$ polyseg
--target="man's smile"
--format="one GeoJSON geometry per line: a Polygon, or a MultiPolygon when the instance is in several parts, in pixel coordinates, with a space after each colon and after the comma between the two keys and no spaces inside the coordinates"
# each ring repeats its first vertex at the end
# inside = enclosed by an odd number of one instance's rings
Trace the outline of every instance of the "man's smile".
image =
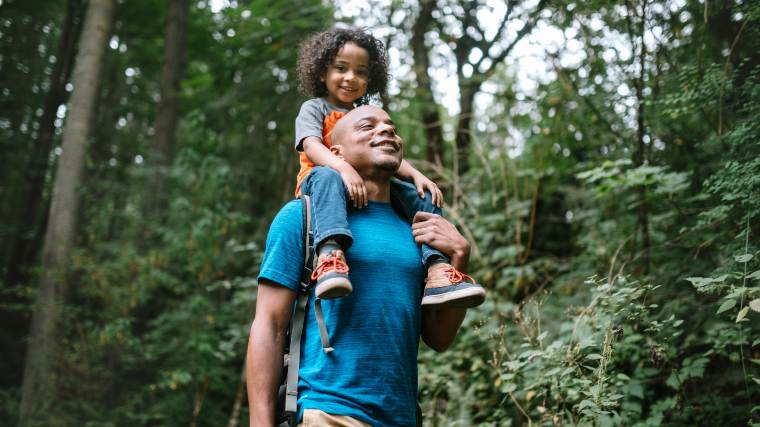
{"type": "Polygon", "coordinates": [[[392,139],[384,139],[382,140],[373,142],[369,145],[372,147],[390,148],[391,149],[395,152],[400,150],[400,144],[396,141],[392,139]]]}

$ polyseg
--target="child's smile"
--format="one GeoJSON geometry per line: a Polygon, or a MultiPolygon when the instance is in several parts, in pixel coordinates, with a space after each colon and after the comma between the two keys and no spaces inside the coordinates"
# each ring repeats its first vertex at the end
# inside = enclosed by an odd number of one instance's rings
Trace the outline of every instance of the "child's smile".
{"type": "Polygon", "coordinates": [[[327,99],[336,106],[352,110],[354,102],[366,94],[369,74],[369,53],[363,48],[349,41],[338,52],[322,78],[327,88],[328,94],[327,99]]]}

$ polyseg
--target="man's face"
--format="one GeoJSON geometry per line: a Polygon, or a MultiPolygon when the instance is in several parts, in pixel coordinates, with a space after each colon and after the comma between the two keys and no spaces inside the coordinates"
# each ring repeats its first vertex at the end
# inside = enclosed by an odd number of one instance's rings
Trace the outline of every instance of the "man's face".
{"type": "Polygon", "coordinates": [[[348,121],[340,125],[345,127],[339,132],[340,140],[334,142],[341,145],[341,153],[346,161],[353,166],[360,175],[365,176],[373,175],[379,172],[384,173],[395,174],[401,164],[403,141],[396,133],[395,125],[385,111],[377,107],[366,105],[354,109],[340,121],[348,121]]]}

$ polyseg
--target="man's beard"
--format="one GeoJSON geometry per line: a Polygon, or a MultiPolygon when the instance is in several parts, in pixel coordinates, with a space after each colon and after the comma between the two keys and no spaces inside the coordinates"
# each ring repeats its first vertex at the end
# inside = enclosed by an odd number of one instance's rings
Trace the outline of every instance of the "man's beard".
{"type": "Polygon", "coordinates": [[[384,172],[389,173],[392,175],[395,175],[400,167],[402,161],[398,160],[392,160],[388,159],[388,160],[379,161],[379,162],[375,164],[376,167],[384,172]]]}

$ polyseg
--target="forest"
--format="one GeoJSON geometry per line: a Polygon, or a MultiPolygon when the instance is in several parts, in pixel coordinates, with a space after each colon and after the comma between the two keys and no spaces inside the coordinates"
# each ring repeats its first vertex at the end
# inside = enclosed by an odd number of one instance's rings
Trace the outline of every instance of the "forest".
{"type": "Polygon", "coordinates": [[[309,34],[337,26],[359,26],[384,42],[391,60],[389,96],[372,101],[388,110],[405,142],[404,157],[438,183],[445,196],[445,215],[471,243],[469,273],[487,288],[487,302],[469,312],[452,348],[441,354],[419,344],[419,398],[425,426],[760,426],[760,2],[751,0],[390,0],[364,2],[229,0],[0,0],[0,426],[248,426],[243,366],[266,234],[275,214],[293,195],[299,157],[293,149],[294,121],[303,100],[295,73],[299,44],[309,34]]]}

